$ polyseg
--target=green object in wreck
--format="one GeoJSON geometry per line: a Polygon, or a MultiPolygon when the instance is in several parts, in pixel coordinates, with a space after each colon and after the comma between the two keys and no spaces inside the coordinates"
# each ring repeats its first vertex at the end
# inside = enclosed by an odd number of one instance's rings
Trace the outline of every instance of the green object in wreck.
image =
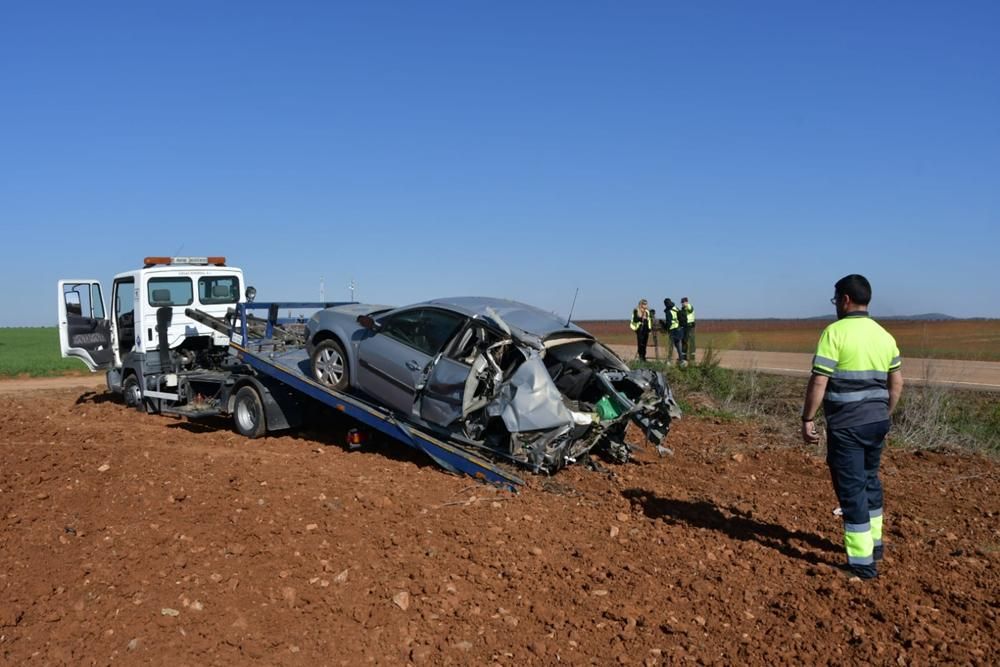
{"type": "Polygon", "coordinates": [[[605,395],[596,403],[595,407],[601,421],[605,421],[612,420],[620,416],[621,412],[610,396],[605,395]]]}

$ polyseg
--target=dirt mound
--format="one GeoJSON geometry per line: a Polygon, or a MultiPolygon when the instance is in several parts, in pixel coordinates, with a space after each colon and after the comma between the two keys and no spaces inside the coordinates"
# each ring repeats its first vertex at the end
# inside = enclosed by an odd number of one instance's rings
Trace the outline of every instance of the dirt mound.
{"type": "Polygon", "coordinates": [[[204,425],[132,412],[102,393],[56,392],[0,397],[0,663],[58,663],[281,664],[675,664],[689,658],[711,664],[925,664],[932,661],[998,664],[1000,474],[994,462],[978,458],[888,451],[885,459],[887,555],[880,580],[856,584],[839,572],[841,529],[822,456],[747,425],[683,419],[670,436],[675,458],[646,457],[603,474],[576,467],[551,478],[533,477],[517,496],[448,475],[388,441],[355,453],[339,447],[344,422],[299,435],[247,441],[220,421],[204,425]]]}

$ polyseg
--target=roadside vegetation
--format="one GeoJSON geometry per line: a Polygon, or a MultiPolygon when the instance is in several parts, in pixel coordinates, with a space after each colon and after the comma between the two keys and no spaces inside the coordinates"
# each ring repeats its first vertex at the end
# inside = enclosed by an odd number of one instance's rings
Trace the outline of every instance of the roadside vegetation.
{"type": "MultiPolygon", "coordinates": [[[[717,353],[708,347],[702,361],[684,368],[659,362],[650,362],[644,365],[664,371],[684,414],[726,420],[749,420],[760,423],[776,436],[776,442],[799,443],[800,414],[806,383],[805,378],[763,374],[755,370],[733,370],[720,367],[717,353]]],[[[893,419],[890,445],[913,449],[954,449],[1000,455],[1000,404],[995,393],[908,384],[893,419]]],[[[824,428],[821,410],[817,423],[817,428],[824,428]]]]}
{"type": "Polygon", "coordinates": [[[59,348],[58,329],[54,327],[26,327],[24,328],[0,328],[0,377],[10,377],[25,376],[40,377],[73,374],[83,374],[89,371],[79,360],[61,358],[59,348]]]}

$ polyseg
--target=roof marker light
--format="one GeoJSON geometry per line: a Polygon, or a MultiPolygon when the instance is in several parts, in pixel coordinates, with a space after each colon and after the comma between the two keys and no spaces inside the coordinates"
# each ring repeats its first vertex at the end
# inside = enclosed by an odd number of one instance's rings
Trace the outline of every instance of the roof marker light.
{"type": "Polygon", "coordinates": [[[226,258],[222,256],[200,256],[178,257],[150,256],[144,258],[144,265],[147,267],[158,265],[208,265],[225,266],[226,258]]]}

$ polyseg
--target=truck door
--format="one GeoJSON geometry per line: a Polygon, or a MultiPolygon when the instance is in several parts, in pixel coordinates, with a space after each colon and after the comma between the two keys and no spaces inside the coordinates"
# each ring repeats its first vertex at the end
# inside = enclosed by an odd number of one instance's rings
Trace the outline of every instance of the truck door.
{"type": "Polygon", "coordinates": [[[104,300],[100,283],[94,280],[59,280],[58,285],[58,317],[61,357],[73,357],[81,359],[91,371],[110,368],[113,363],[113,348],[111,338],[110,323],[106,316],[104,300]]]}

